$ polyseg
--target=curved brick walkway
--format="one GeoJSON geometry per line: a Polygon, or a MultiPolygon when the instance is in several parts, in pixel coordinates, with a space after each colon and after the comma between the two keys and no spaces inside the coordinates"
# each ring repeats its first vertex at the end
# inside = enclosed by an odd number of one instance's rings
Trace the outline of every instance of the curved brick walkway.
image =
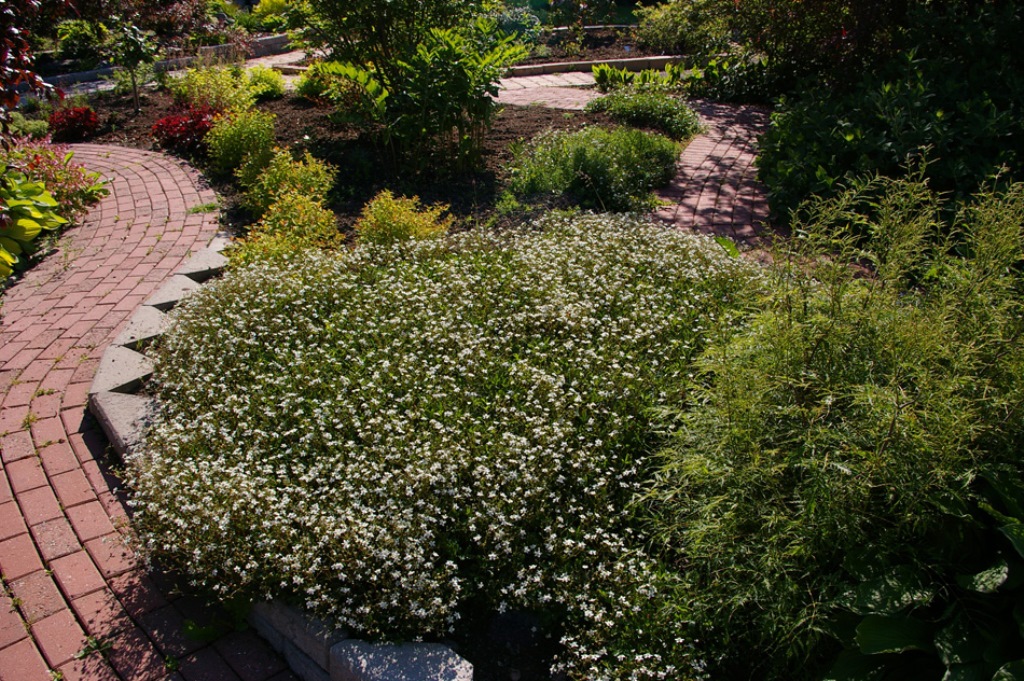
{"type": "MultiPolygon", "coordinates": [[[[731,237],[741,248],[759,248],[767,245],[766,241],[776,233],[767,226],[768,208],[764,187],[758,182],[755,164],[757,138],[768,126],[768,112],[758,107],[729,105],[697,101],[694,106],[709,130],[689,143],[681,156],[676,177],[672,184],[657,194],[666,204],[654,213],[655,217],[684,229],[706,234],[731,237]]],[[[569,110],[583,110],[589,101],[602,95],[595,90],[581,87],[594,84],[594,79],[591,73],[566,73],[503,79],[497,101],[501,104],[527,106],[536,105],[569,110]]]]}
{"type": "Polygon", "coordinates": [[[169,578],[145,571],[121,542],[126,513],[115,479],[107,468],[107,440],[86,411],[87,394],[101,355],[134,310],[193,252],[203,248],[217,232],[218,213],[190,211],[217,199],[189,166],[163,155],[132,149],[81,144],[75,147],[76,160],[112,179],[111,194],[92,210],[82,225],[67,231],[54,252],[3,294],[0,322],[0,566],[4,592],[0,596],[0,681],[49,681],[53,678],[140,681],[153,679],[279,681],[294,678],[279,657],[251,632],[234,632],[215,641],[185,635],[187,619],[205,627],[225,617],[193,596],[181,596],[169,578]],[[77,654],[97,648],[104,650],[76,660],[77,654]]]}

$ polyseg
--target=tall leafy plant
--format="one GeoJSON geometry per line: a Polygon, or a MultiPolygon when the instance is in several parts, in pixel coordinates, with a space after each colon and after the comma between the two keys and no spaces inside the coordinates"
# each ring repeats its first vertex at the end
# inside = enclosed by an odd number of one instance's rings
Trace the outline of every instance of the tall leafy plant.
{"type": "Polygon", "coordinates": [[[144,65],[153,63],[156,59],[157,53],[157,47],[148,34],[133,23],[122,21],[117,21],[118,27],[115,32],[111,52],[112,61],[118,66],[128,71],[130,78],[134,105],[136,113],[141,110],[139,99],[139,73],[144,65]]]}
{"type": "Polygon", "coordinates": [[[350,87],[333,87],[333,93],[346,112],[374,125],[394,158],[410,162],[438,161],[461,169],[472,165],[478,160],[484,135],[498,109],[495,99],[499,80],[507,66],[526,56],[526,48],[509,36],[499,36],[493,21],[480,18],[468,30],[432,29],[413,52],[394,66],[395,70],[349,64],[330,69],[350,87]]]}
{"type": "MultiPolygon", "coordinates": [[[[923,604],[909,587],[911,578],[929,589],[942,585],[937,575],[981,573],[996,565],[995,544],[972,573],[964,560],[971,541],[944,552],[936,549],[979,502],[978,479],[991,467],[1008,466],[1019,472],[1024,403],[1022,233],[1024,186],[1016,185],[1007,194],[985,194],[952,225],[943,224],[938,198],[918,179],[865,181],[831,199],[817,201],[794,226],[795,238],[776,257],[777,275],[761,311],[742,327],[729,330],[706,352],[692,381],[679,387],[687,399],[676,413],[674,442],[664,453],[649,507],[664,541],[665,556],[682,578],[679,601],[702,628],[718,678],[811,678],[826,670],[836,644],[832,634],[851,592],[870,580],[907,572],[905,607],[923,604]],[[957,231],[965,257],[955,257],[940,234],[957,231]]],[[[861,653],[883,652],[864,641],[874,624],[861,629],[861,653]]]]}

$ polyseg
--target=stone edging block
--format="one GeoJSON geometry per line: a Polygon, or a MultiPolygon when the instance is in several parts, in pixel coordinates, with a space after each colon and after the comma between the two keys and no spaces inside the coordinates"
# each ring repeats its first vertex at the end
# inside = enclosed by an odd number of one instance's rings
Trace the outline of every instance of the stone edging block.
{"type": "Polygon", "coordinates": [[[156,405],[154,398],[111,392],[100,392],[89,395],[89,411],[95,416],[108,436],[116,453],[123,459],[141,443],[144,430],[155,412],[156,405]]]}
{"type": "Polygon", "coordinates": [[[145,305],[151,306],[165,312],[171,309],[186,295],[198,289],[200,284],[190,277],[176,273],[168,279],[164,285],[145,301],[145,305]]]}
{"type": "Polygon", "coordinates": [[[114,339],[112,347],[121,346],[135,350],[141,350],[161,335],[166,329],[169,322],[166,314],[155,307],[144,305],[133,314],[124,330],[114,339]]]}
{"type": "Polygon", "coordinates": [[[130,394],[136,392],[153,372],[153,365],[151,360],[144,355],[127,347],[116,345],[111,345],[106,350],[101,358],[99,367],[90,390],[90,395],[103,392],[130,394]]]}
{"type": "MultiPolygon", "coordinates": [[[[275,602],[255,604],[249,616],[249,624],[284,656],[292,671],[304,681],[473,681],[472,665],[442,644],[377,645],[347,639],[347,632],[335,629],[295,608],[275,602]]],[[[168,320],[164,312],[174,307],[183,296],[199,288],[202,282],[222,272],[228,260],[221,254],[231,241],[226,235],[218,235],[204,250],[195,254],[149,299],[131,317],[126,327],[105,352],[90,389],[88,409],[96,417],[118,455],[123,459],[141,444],[144,432],[157,407],[155,398],[134,394],[152,373],[152,361],[138,351],[165,331],[168,320]]]]}
{"type": "Polygon", "coordinates": [[[331,681],[473,681],[473,666],[446,646],[436,643],[403,644],[399,645],[385,644],[372,644],[358,640],[348,640],[337,644],[331,650],[331,681]]]}

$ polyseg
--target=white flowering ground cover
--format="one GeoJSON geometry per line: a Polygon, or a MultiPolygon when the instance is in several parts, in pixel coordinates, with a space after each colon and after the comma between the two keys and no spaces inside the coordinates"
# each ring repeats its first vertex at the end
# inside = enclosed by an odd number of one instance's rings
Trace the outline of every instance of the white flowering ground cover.
{"type": "Polygon", "coordinates": [[[650,412],[670,399],[662,386],[680,384],[708,329],[733,313],[758,276],[713,241],[647,224],[638,218],[558,214],[513,235],[468,235],[389,247],[361,247],[341,258],[311,253],[288,263],[242,267],[191,296],[175,313],[176,323],[159,349],[155,386],[163,408],[143,451],[128,462],[140,539],[148,550],[224,596],[285,597],[362,634],[394,639],[445,634],[469,601],[549,613],[565,634],[558,666],[572,678],[687,678],[700,672],[680,619],[655,596],[660,574],[631,504],[647,484],[647,458],[655,444],[650,412]]]}

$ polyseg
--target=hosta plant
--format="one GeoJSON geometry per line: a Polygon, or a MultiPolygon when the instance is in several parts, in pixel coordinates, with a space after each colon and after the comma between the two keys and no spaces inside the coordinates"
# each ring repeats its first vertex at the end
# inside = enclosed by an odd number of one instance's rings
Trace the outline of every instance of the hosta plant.
{"type": "Polygon", "coordinates": [[[12,274],[17,267],[24,267],[29,256],[35,251],[34,242],[41,233],[53,231],[69,222],[58,213],[58,203],[46,189],[42,183],[29,181],[23,174],[7,168],[0,180],[0,279],[4,279],[12,274]]]}

